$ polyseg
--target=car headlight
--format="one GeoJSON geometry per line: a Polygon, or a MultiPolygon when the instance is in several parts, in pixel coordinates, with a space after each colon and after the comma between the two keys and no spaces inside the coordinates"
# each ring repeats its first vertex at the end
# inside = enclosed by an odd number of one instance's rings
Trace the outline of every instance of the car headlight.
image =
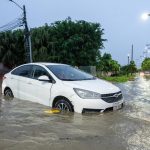
{"type": "Polygon", "coordinates": [[[74,88],[75,93],[81,98],[86,99],[97,99],[101,98],[101,95],[98,93],[86,90],[74,88]]]}

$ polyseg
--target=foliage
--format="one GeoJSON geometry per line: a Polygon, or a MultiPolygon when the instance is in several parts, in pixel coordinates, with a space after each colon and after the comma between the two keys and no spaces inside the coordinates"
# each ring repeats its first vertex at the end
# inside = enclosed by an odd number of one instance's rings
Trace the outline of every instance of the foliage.
{"type": "MultiPolygon", "coordinates": [[[[96,65],[98,57],[100,57],[100,50],[103,46],[104,39],[102,39],[103,31],[104,31],[98,23],[92,23],[84,21],[73,21],[69,18],[62,21],[57,21],[50,25],[46,24],[41,27],[32,29],[31,32],[32,45],[33,55],[33,61],[37,62],[40,61],[56,62],[61,63],[65,63],[78,66],[96,65]]],[[[15,66],[21,64],[25,62],[25,56],[24,43],[23,30],[18,30],[12,32],[0,33],[0,61],[1,61],[8,66],[15,66]]]]}
{"type": "Polygon", "coordinates": [[[146,71],[150,70],[150,58],[145,58],[145,59],[142,63],[142,70],[146,71]]]}
{"type": "Polygon", "coordinates": [[[58,21],[54,23],[49,26],[46,24],[45,26],[35,29],[32,30],[32,34],[33,50],[34,58],[33,56],[34,61],[43,61],[43,60],[52,62],[56,62],[65,63],[73,65],[81,66],[95,65],[96,63],[96,59],[97,55],[100,55],[99,49],[103,48],[103,43],[104,39],[102,39],[103,31],[101,28],[100,24],[95,23],[91,23],[84,21],[76,21],[74,22],[69,18],[63,21],[58,21]]]}
{"type": "Polygon", "coordinates": [[[129,70],[129,65],[124,65],[126,66],[122,66],[120,70],[120,74],[124,75],[128,75],[130,73],[129,70]]]}
{"type": "Polygon", "coordinates": [[[122,75],[120,76],[115,76],[111,77],[113,76],[107,77],[109,76],[101,77],[101,78],[108,81],[112,82],[116,82],[120,83],[134,80],[135,76],[133,75],[125,76],[127,75],[122,75]]]}
{"type": "Polygon", "coordinates": [[[138,70],[137,69],[136,65],[134,61],[130,61],[129,69],[129,73],[133,74],[134,73],[138,70]]]}
{"type": "Polygon", "coordinates": [[[137,72],[137,68],[134,61],[130,61],[130,64],[128,65],[122,66],[120,70],[120,74],[125,75],[126,74],[127,75],[131,74],[131,75],[136,72],[137,72]]]}
{"type": "Polygon", "coordinates": [[[18,30],[16,31],[10,32],[0,33],[0,62],[2,62],[10,68],[17,65],[21,64],[25,62],[25,56],[24,43],[24,39],[22,30],[18,30]]]}
{"type": "Polygon", "coordinates": [[[101,57],[97,67],[98,67],[99,70],[105,72],[112,72],[117,73],[120,69],[120,65],[117,61],[113,60],[111,54],[103,53],[105,54],[101,57]]]}

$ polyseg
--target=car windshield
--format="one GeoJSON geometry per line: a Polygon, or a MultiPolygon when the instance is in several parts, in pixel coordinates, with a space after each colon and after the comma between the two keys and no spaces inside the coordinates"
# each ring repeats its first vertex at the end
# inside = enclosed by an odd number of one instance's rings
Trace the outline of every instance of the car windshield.
{"type": "Polygon", "coordinates": [[[47,65],[47,67],[55,76],[61,80],[68,81],[72,81],[87,80],[92,80],[97,79],[91,75],[80,70],[72,67],[68,65],[47,65]]]}

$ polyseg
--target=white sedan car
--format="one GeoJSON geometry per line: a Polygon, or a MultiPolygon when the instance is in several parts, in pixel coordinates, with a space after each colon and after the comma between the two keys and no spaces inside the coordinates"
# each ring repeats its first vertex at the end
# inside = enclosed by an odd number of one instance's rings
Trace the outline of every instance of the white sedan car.
{"type": "Polygon", "coordinates": [[[24,64],[14,69],[8,73],[4,75],[2,85],[2,93],[6,96],[15,97],[19,99],[27,100],[38,103],[55,108],[59,108],[60,110],[81,113],[87,111],[97,111],[102,112],[106,110],[112,109],[114,110],[122,108],[124,102],[123,99],[122,94],[119,88],[112,84],[103,80],[97,78],[93,76],[75,68],[68,65],[63,64],[45,63],[32,63],[28,64],[24,64]]]}

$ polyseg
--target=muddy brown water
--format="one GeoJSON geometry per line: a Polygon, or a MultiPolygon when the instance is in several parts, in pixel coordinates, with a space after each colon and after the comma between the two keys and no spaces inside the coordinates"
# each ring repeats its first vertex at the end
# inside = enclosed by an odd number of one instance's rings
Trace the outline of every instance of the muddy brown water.
{"type": "Polygon", "coordinates": [[[129,82],[122,84],[116,84],[121,88],[123,92],[126,103],[124,108],[118,111],[104,113],[102,114],[83,114],[83,115],[75,113],[65,114],[56,114],[48,115],[44,113],[44,110],[48,108],[39,104],[21,100],[17,99],[9,100],[6,99],[1,96],[0,101],[0,150],[67,150],[111,150],[150,150],[150,80],[143,78],[138,78],[134,81],[129,82]]]}

